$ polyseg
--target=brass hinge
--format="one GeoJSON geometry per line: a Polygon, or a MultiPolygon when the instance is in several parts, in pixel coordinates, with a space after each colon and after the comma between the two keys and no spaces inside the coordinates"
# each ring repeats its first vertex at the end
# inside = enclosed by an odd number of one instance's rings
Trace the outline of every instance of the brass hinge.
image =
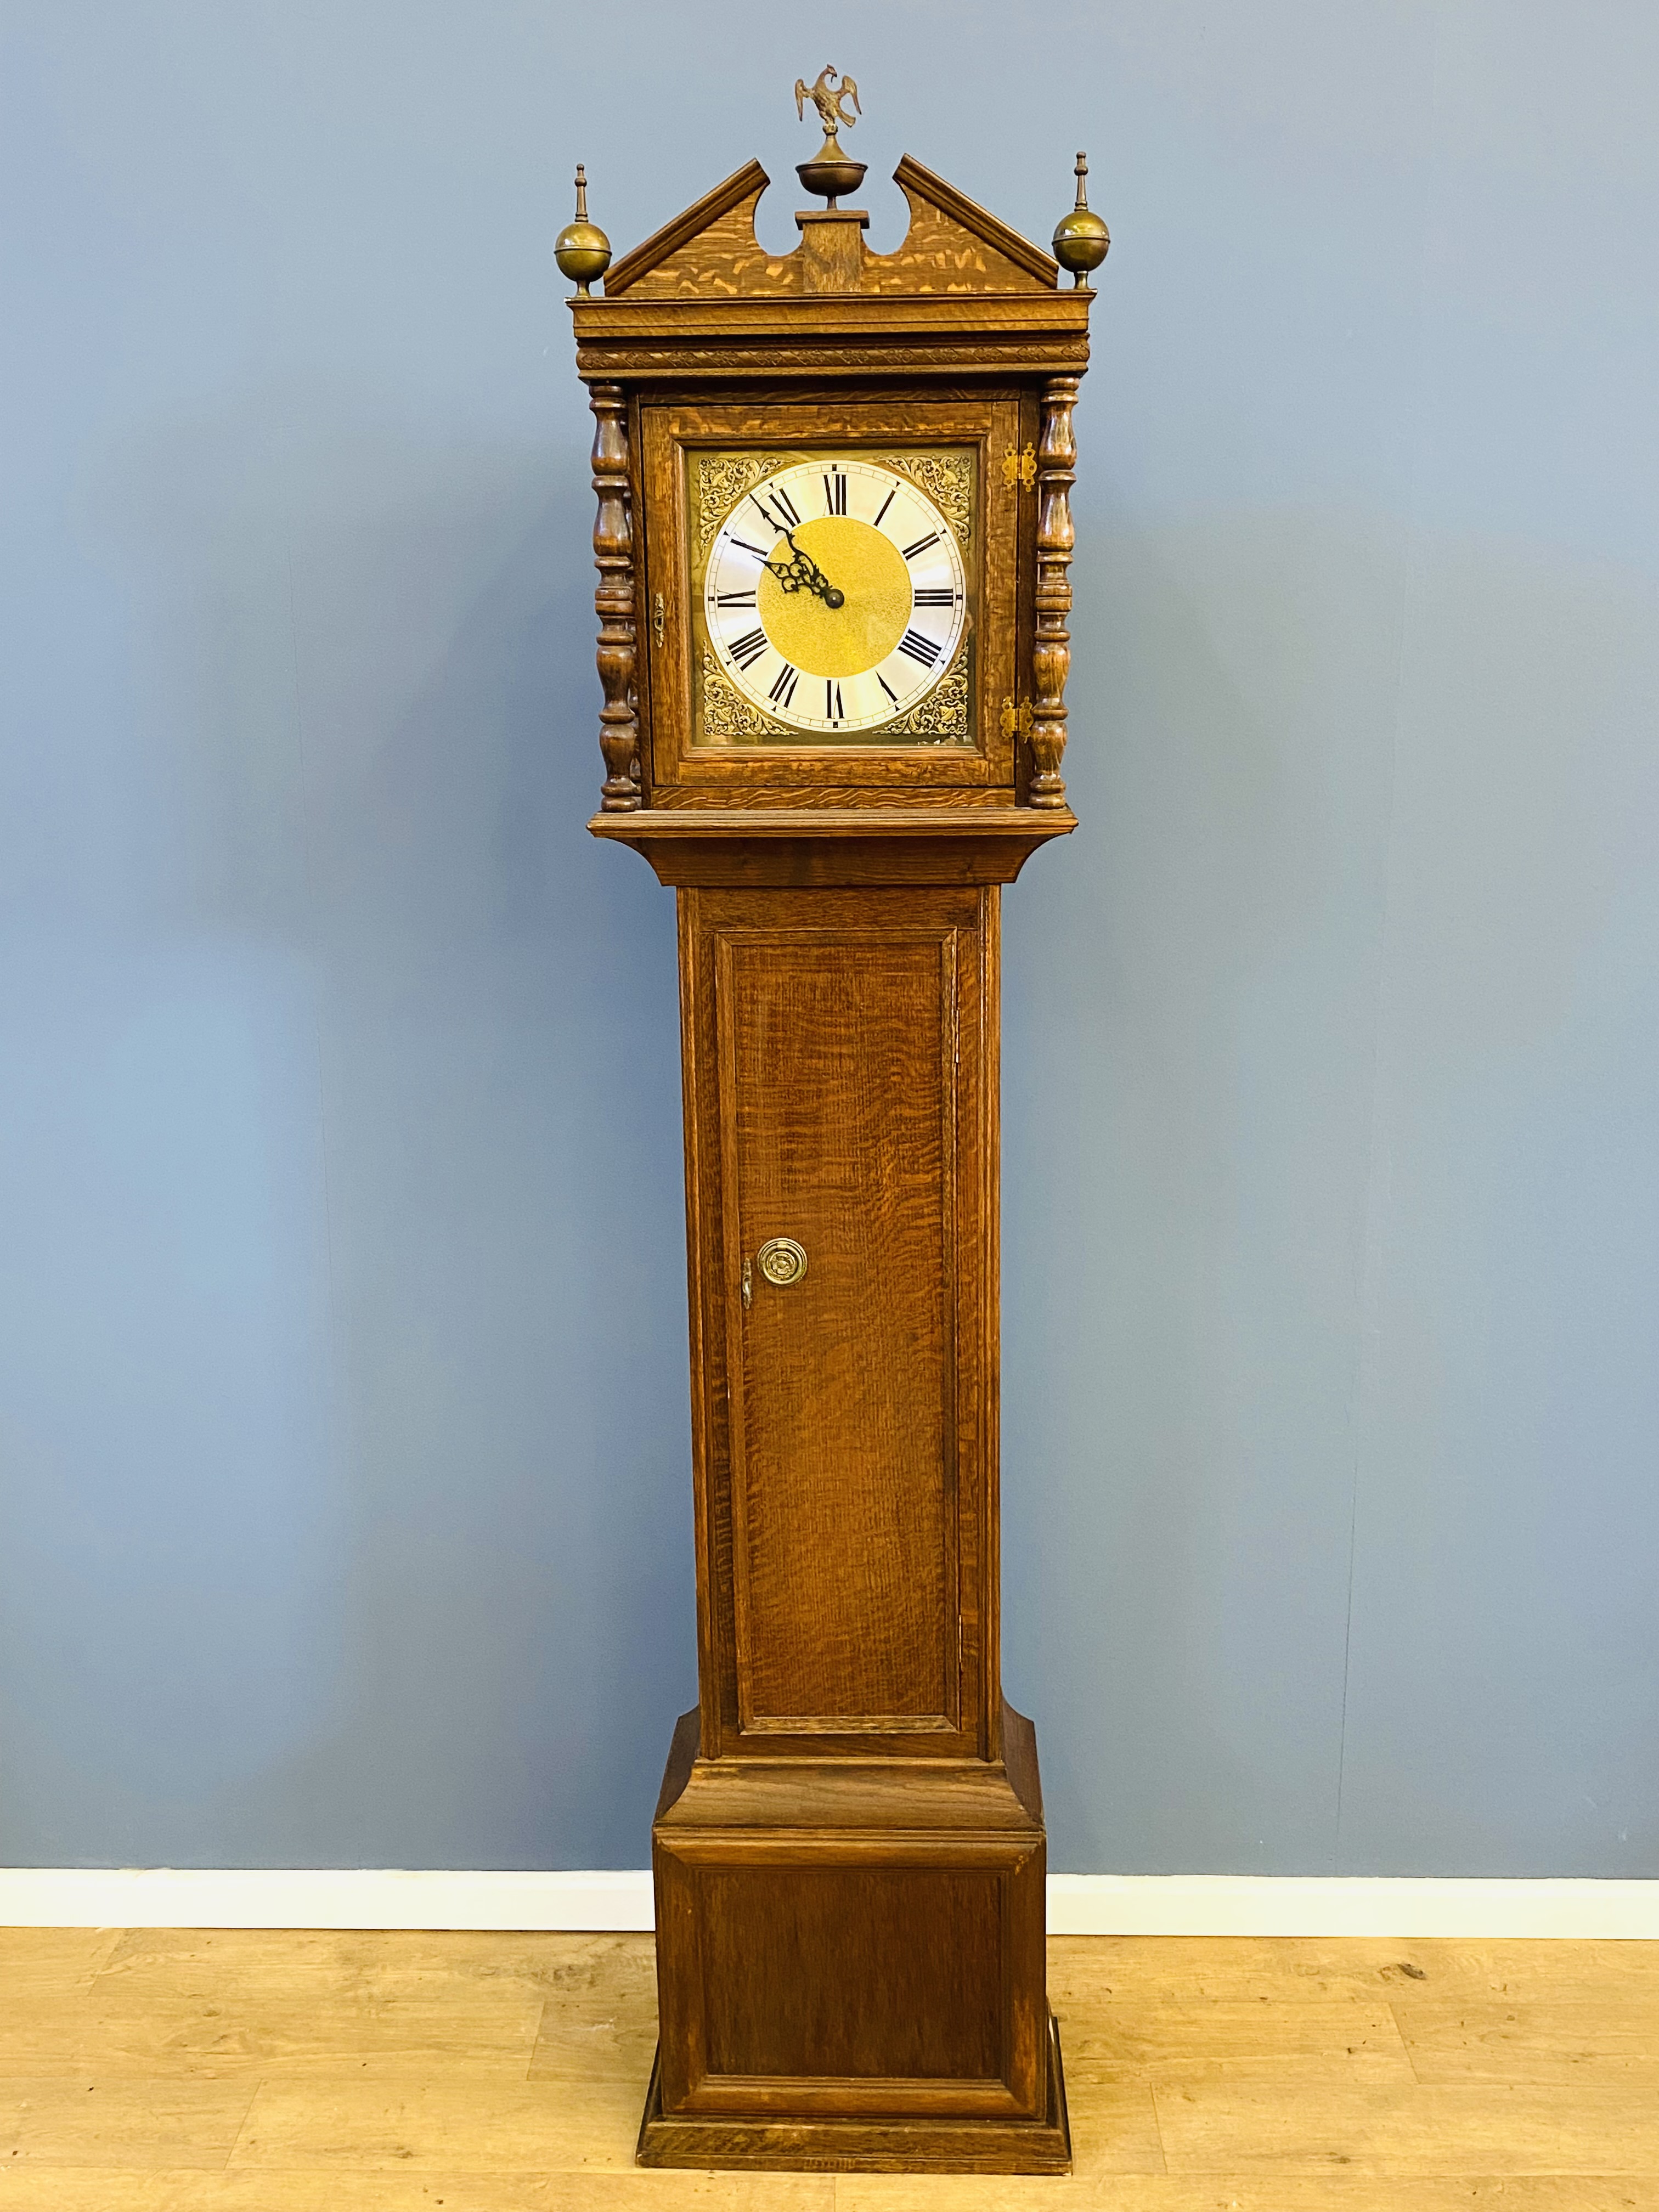
{"type": "Polygon", "coordinates": [[[665,615],[664,595],[659,592],[654,597],[653,614],[653,630],[655,645],[660,650],[665,644],[665,615]]]}
{"type": "Polygon", "coordinates": [[[1004,456],[1002,464],[1005,485],[1011,488],[1021,483],[1029,490],[1035,484],[1036,472],[1036,459],[1033,445],[1028,442],[1023,452],[1011,451],[1004,456]]]}
{"type": "Polygon", "coordinates": [[[1006,696],[1001,706],[1000,724],[1003,736],[1010,740],[1017,736],[1029,740],[1032,732],[1034,715],[1031,702],[1028,700],[1020,702],[1017,707],[1012,698],[1006,696]]]}

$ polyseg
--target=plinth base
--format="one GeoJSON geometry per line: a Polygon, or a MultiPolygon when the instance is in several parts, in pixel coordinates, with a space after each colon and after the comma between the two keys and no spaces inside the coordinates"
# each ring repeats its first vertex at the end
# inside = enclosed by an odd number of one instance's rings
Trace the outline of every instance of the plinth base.
{"type": "Polygon", "coordinates": [[[1050,2015],[1048,2024],[1047,2107],[1041,2119],[929,2118],[779,2119],[729,2115],[668,2118],[660,2110],[660,2050],[653,2063],[636,2152],[636,2162],[642,2166],[791,2171],[1060,2174],[1070,2171],[1072,2154],[1058,2026],[1050,2015]]]}

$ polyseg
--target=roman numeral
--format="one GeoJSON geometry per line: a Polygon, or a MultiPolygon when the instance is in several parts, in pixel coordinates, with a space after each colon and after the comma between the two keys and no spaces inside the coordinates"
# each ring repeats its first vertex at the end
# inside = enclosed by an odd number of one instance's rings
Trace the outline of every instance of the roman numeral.
{"type": "Polygon", "coordinates": [[[752,502],[769,524],[775,530],[783,531],[798,526],[802,520],[786,490],[778,486],[769,491],[765,503],[753,494],[749,495],[752,502]]]}
{"type": "Polygon", "coordinates": [[[751,589],[746,592],[734,592],[717,594],[715,603],[718,606],[754,609],[757,605],[757,592],[751,589]]]}
{"type": "Polygon", "coordinates": [[[766,652],[769,642],[763,628],[757,627],[727,646],[729,656],[741,668],[745,669],[766,652]]]}
{"type": "Polygon", "coordinates": [[[954,606],[956,596],[953,588],[938,587],[928,587],[914,590],[914,604],[917,606],[949,608],[954,606]]]}
{"type": "Polygon", "coordinates": [[[896,495],[898,488],[896,484],[889,493],[875,520],[875,526],[878,527],[888,509],[896,495]]]}
{"type": "Polygon", "coordinates": [[[825,718],[836,723],[844,716],[840,684],[826,678],[826,695],[825,718]]]}
{"type": "Polygon", "coordinates": [[[933,641],[921,635],[912,629],[906,632],[898,647],[899,651],[927,667],[932,668],[939,658],[942,648],[933,641]]]}
{"type": "Polygon", "coordinates": [[[847,513],[848,483],[844,474],[836,472],[824,475],[823,481],[825,490],[827,514],[844,516],[847,513]]]}
{"type": "Polygon", "coordinates": [[[908,562],[920,553],[939,542],[939,532],[933,532],[902,550],[902,556],[908,562]]]}
{"type": "Polygon", "coordinates": [[[792,704],[799,674],[790,664],[786,663],[769,694],[771,700],[787,708],[792,704]]]}
{"type": "Polygon", "coordinates": [[[898,696],[878,670],[877,680],[890,702],[896,706],[899,703],[898,696]]]}
{"type": "MultiPolygon", "coordinates": [[[[732,537],[727,541],[732,545],[746,552],[764,562],[768,556],[763,550],[754,546],[746,541],[732,537]]],[[[769,515],[767,519],[769,523],[771,519],[769,515]]]]}

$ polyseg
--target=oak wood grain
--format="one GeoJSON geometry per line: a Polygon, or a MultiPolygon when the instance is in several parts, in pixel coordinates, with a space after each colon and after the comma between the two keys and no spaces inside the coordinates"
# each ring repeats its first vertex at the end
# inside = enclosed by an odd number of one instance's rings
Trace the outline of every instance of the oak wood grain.
{"type": "Polygon", "coordinates": [[[802,226],[852,233],[840,247],[830,250],[833,279],[823,282],[826,250],[810,234],[790,256],[772,256],[760,246],[754,229],[757,204],[770,181],[758,161],[750,161],[612,264],[605,280],[605,299],[684,301],[856,291],[985,295],[1054,292],[1059,268],[1051,257],[908,155],[894,173],[911,210],[906,239],[892,255],[871,255],[856,234],[866,219],[853,210],[814,210],[802,226]]]}
{"type": "Polygon", "coordinates": [[[954,885],[967,888],[1012,883],[1034,850],[1076,827],[1070,811],[1030,809],[649,809],[625,816],[600,815],[587,824],[592,835],[629,845],[642,855],[664,884],[683,888],[808,890],[859,885],[890,892],[896,886],[954,885]]]}
{"type": "MultiPolygon", "coordinates": [[[[902,1559],[932,1528],[933,1620],[949,1592],[951,1645],[959,1644],[961,1741],[945,1726],[924,1737],[880,1733],[862,1718],[842,1738],[817,1724],[793,1738],[774,1722],[755,1749],[994,1756],[1000,1712],[994,1607],[986,1597],[986,1522],[994,1498],[984,1398],[995,1330],[994,1286],[987,1273],[994,1054],[986,1020],[986,967],[994,952],[994,890],[945,886],[705,890],[684,895],[682,955],[688,1012],[684,1061],[691,1218],[700,1225],[692,1265],[702,1358],[694,1477],[722,1571],[698,1594],[720,1687],[706,1711],[705,1756],[736,1747],[744,1735],[743,1635],[756,1529],[799,1532],[768,1573],[771,1645],[798,1642],[804,1667],[881,1668],[908,1629],[913,1596],[885,1598],[888,1549],[902,1559]],[[788,1192],[757,1186],[750,1203],[811,1208],[821,1273],[785,1292],[763,1286],[742,1306],[742,1262],[766,1236],[791,1234],[783,1218],[748,1221],[738,1182],[749,1158],[763,1178],[796,1158],[788,1192]],[[781,1372],[784,1400],[762,1426],[816,1453],[842,1374],[860,1378],[851,1420],[830,1431],[825,1460],[765,1469],[747,1490],[742,1430],[748,1371],[781,1372]],[[881,1239],[902,1241],[918,1200],[940,1224],[933,1257],[906,1252],[891,1264],[932,1274],[924,1305],[907,1309],[908,1285],[881,1284],[881,1239]],[[747,1023],[732,1018],[734,963],[763,984],[768,960],[776,972],[747,1023]],[[787,1073],[762,1127],[753,1051],[779,1054],[787,1073]],[[860,1510],[883,1498],[884,1534],[848,1580],[860,1510]],[[908,1033],[920,1024],[934,1039],[914,1067],[908,1033]],[[805,1389],[809,1415],[798,1429],[787,1402],[805,1389]],[[765,1340],[747,1368],[739,1348],[758,1329],[765,1340]],[[824,1342],[841,1347],[821,1373],[824,1342]],[[951,1083],[939,1087],[948,1042],[951,1083]],[[896,969],[891,946],[910,945],[896,969]]],[[[931,859],[956,831],[917,849],[931,859]]],[[[765,848],[744,840],[750,865],[765,848]]]]}
{"type": "Polygon", "coordinates": [[[901,378],[914,392],[947,383],[986,384],[1084,374],[1089,362],[1088,313],[1093,293],[1067,291],[1013,296],[987,293],[939,295],[914,292],[754,299],[708,296],[685,300],[635,298],[571,301],[578,374],[590,382],[616,382],[665,395],[718,383],[784,394],[793,386],[901,378]]]}
{"type": "Polygon", "coordinates": [[[744,1732],[959,1728],[955,1378],[950,1341],[955,1237],[958,1000],[954,928],[804,928],[794,898],[782,926],[723,927],[714,936],[724,1224],[730,1250],[753,1255],[769,1237],[787,1234],[809,1255],[805,1279],[780,1288],[755,1270],[728,1281],[738,1705],[744,1732]]]}

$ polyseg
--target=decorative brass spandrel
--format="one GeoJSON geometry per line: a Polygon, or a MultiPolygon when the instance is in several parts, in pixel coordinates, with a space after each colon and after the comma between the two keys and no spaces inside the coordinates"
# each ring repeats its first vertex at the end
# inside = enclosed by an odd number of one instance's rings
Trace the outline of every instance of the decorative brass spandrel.
{"type": "Polygon", "coordinates": [[[712,539],[725,518],[753,486],[789,464],[793,456],[772,451],[734,453],[696,453],[690,457],[697,516],[696,542],[693,560],[694,580],[700,581],[700,572],[712,539]]]}
{"type": "Polygon", "coordinates": [[[967,641],[965,638],[950,672],[915,708],[884,727],[883,737],[888,742],[906,738],[921,744],[969,745],[971,742],[967,641]]]}
{"type": "Polygon", "coordinates": [[[706,739],[739,744],[791,744],[800,742],[797,734],[755,708],[725,677],[712,650],[704,641],[701,647],[702,733],[706,739]]]}
{"type": "Polygon", "coordinates": [[[973,460],[968,454],[957,453],[924,453],[898,452],[872,453],[867,458],[912,478],[943,512],[966,556],[973,536],[975,470],[973,460]]]}

